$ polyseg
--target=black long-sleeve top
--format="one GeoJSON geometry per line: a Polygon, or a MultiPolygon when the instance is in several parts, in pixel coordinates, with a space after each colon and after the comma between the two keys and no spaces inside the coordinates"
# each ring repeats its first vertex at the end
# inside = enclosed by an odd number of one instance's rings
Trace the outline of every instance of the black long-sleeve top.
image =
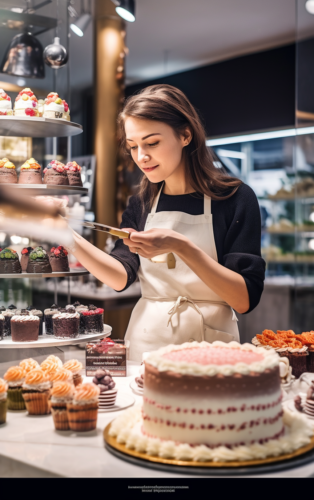
{"type": "MultiPolygon", "coordinates": [[[[265,273],[265,263],[261,256],[261,222],[259,206],[255,194],[249,186],[242,183],[234,195],[225,200],[212,200],[211,206],[212,210],[214,235],[218,259],[219,263],[229,269],[243,276],[248,290],[250,305],[248,312],[252,311],[258,304],[263,290],[265,273]]],[[[204,196],[196,193],[173,196],[161,193],[156,212],[167,211],[178,211],[193,215],[199,215],[204,213],[204,196]]],[[[129,251],[128,246],[124,245],[123,240],[118,239],[110,255],[122,263],[126,270],[128,277],[126,289],[135,281],[140,264],[139,256],[129,251]]],[[[143,231],[149,210],[143,211],[141,201],[137,196],[132,196],[129,204],[123,215],[121,228],[133,228],[138,231],[143,231]]]]}

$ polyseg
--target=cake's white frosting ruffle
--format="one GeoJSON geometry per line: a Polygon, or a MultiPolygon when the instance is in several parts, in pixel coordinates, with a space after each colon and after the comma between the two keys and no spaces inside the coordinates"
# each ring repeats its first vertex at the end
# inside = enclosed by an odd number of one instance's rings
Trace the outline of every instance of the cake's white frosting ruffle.
{"type": "Polygon", "coordinates": [[[16,322],[23,322],[38,321],[39,319],[39,317],[35,315],[16,315],[11,318],[11,321],[16,322]]]}
{"type": "Polygon", "coordinates": [[[52,102],[48,104],[44,104],[44,112],[47,111],[61,112],[62,114],[65,110],[64,109],[64,104],[57,104],[54,102],[52,102]]]}
{"type": "Polygon", "coordinates": [[[189,342],[179,345],[169,345],[151,353],[144,361],[155,367],[160,371],[174,371],[183,375],[204,376],[214,376],[218,374],[222,374],[228,376],[238,373],[246,375],[252,372],[262,373],[266,370],[278,366],[279,362],[278,356],[274,350],[263,350],[263,360],[249,364],[241,362],[234,365],[202,365],[195,363],[188,363],[185,361],[174,361],[163,357],[164,354],[174,351],[189,348],[220,347],[228,349],[239,349],[243,351],[249,351],[261,353],[261,350],[250,344],[246,343],[241,345],[237,342],[224,343],[220,341],[216,341],[212,343],[204,342],[189,342]]]}
{"type": "Polygon", "coordinates": [[[257,338],[256,335],[252,340],[252,344],[257,347],[261,347],[269,351],[273,350],[277,352],[283,352],[287,351],[293,353],[300,353],[307,352],[308,350],[307,346],[303,346],[302,348],[295,348],[287,347],[275,348],[269,345],[265,345],[260,342],[257,338]]]}
{"type": "Polygon", "coordinates": [[[29,99],[26,100],[20,99],[19,100],[15,102],[15,109],[17,110],[22,109],[26,109],[30,108],[36,110],[38,107],[38,105],[36,101],[29,99]],[[32,104],[35,103],[35,105],[32,104]]]}
{"type": "Polygon", "coordinates": [[[283,417],[283,422],[285,426],[285,435],[275,440],[271,440],[266,443],[262,444],[257,443],[246,446],[237,446],[232,449],[222,446],[212,449],[204,445],[191,446],[188,444],[177,444],[172,441],[163,441],[157,438],[152,438],[145,435],[141,432],[142,424],[141,406],[137,406],[127,410],[113,421],[110,428],[109,435],[117,438],[117,442],[125,444],[127,448],[150,455],[179,460],[192,461],[199,461],[203,462],[208,461],[222,462],[235,461],[244,461],[258,459],[263,459],[267,457],[290,453],[309,443],[313,434],[313,428],[304,415],[293,413],[285,409],[283,417]]]}
{"type": "Polygon", "coordinates": [[[45,391],[51,388],[51,384],[52,385],[50,381],[45,381],[47,382],[43,382],[34,384],[26,384],[25,381],[22,387],[22,388],[28,390],[45,391]]]}
{"type": "Polygon", "coordinates": [[[5,110],[11,110],[12,108],[12,104],[10,99],[10,101],[6,100],[1,100],[0,103],[0,109],[5,110]]]}
{"type": "Polygon", "coordinates": [[[53,319],[67,319],[80,318],[79,313],[75,312],[75,313],[56,312],[53,316],[53,319]]]}

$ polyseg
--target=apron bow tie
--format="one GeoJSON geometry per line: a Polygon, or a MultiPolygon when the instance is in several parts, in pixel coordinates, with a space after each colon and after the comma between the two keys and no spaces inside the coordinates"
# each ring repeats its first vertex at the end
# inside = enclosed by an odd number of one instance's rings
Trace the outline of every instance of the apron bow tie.
{"type": "Polygon", "coordinates": [[[199,307],[190,299],[186,297],[179,296],[175,303],[172,307],[168,312],[170,316],[168,320],[167,326],[172,323],[172,318],[174,314],[178,311],[182,304],[187,303],[192,306],[195,310],[200,316],[201,330],[202,341],[204,341],[204,320],[203,315],[199,307]]]}

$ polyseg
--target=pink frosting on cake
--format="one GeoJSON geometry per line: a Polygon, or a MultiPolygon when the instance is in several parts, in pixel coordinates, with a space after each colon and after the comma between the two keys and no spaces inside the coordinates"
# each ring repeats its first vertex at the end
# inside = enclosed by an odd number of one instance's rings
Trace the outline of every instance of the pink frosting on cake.
{"type": "Polygon", "coordinates": [[[202,365],[235,365],[238,363],[250,364],[264,359],[262,354],[249,351],[245,351],[238,349],[234,349],[215,347],[202,349],[196,348],[177,350],[164,354],[163,357],[170,360],[191,363],[196,363],[202,365]]]}

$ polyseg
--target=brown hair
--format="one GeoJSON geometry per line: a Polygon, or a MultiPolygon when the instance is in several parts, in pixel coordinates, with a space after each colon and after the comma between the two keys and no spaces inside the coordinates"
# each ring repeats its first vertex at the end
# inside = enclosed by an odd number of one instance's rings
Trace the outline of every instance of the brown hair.
{"type": "MultiPolygon", "coordinates": [[[[195,109],[182,91],[175,87],[163,84],[148,86],[139,93],[127,98],[123,111],[119,114],[118,122],[121,145],[127,150],[124,122],[127,117],[132,117],[141,119],[154,120],[168,124],[178,134],[189,128],[192,134],[192,140],[183,150],[186,160],[186,179],[196,192],[208,195],[215,200],[221,200],[231,197],[242,183],[240,179],[230,176],[222,169],[216,168],[214,164],[214,154],[205,144],[205,130],[195,109]]],[[[144,205],[144,200],[147,200],[150,207],[160,188],[161,183],[152,184],[144,174],[139,187],[139,195],[144,205]]]]}

